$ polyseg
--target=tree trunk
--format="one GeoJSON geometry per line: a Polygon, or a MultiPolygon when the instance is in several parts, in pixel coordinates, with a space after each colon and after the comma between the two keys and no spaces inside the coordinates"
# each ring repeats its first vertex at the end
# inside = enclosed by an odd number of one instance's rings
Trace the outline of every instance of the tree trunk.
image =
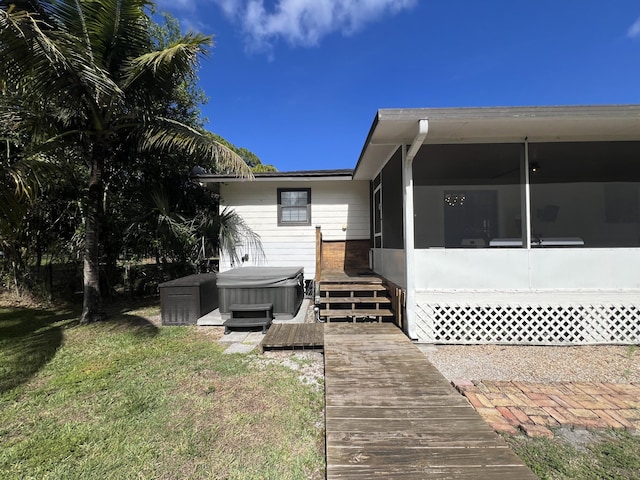
{"type": "Polygon", "coordinates": [[[83,310],[80,323],[89,323],[103,320],[107,317],[102,308],[102,299],[100,289],[100,271],[99,267],[100,255],[99,233],[100,229],[100,211],[102,203],[102,196],[104,187],[102,178],[104,162],[105,148],[97,141],[92,150],[91,169],[88,182],[88,191],[85,208],[85,238],[83,268],[83,310]]]}

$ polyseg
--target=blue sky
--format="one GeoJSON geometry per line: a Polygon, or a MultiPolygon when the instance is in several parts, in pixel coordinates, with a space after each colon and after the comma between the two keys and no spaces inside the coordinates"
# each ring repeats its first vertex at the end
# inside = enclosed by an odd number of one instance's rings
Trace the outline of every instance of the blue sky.
{"type": "Polygon", "coordinates": [[[183,27],[214,35],[215,47],[200,68],[200,84],[211,100],[202,110],[210,122],[206,128],[255,153],[265,163],[273,164],[281,171],[296,170],[354,168],[377,109],[390,108],[604,104],[640,103],[640,2],[634,0],[262,0],[160,0],[157,6],[177,17],[183,27]]]}

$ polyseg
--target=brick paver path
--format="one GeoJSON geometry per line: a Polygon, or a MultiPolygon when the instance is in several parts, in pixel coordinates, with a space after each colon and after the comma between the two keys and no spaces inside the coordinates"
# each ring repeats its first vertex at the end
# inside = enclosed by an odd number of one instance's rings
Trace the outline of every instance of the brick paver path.
{"type": "Polygon", "coordinates": [[[606,428],[635,430],[640,428],[640,384],[584,383],[565,383],[543,384],[516,382],[472,382],[464,380],[453,380],[452,385],[465,396],[483,418],[497,431],[513,434],[518,433],[518,428],[531,436],[544,436],[553,437],[553,433],[549,428],[564,426],[589,429],[606,428]]]}

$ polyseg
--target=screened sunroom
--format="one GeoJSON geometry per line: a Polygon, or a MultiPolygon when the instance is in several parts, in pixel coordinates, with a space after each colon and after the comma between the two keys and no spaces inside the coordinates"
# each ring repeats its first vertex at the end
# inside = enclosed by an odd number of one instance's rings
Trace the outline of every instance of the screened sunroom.
{"type": "Polygon", "coordinates": [[[380,110],[361,156],[355,176],[367,174],[371,176],[374,248],[371,254],[375,271],[407,288],[408,335],[419,340],[440,343],[519,343],[534,344],[639,343],[640,335],[640,106],[606,106],[602,107],[541,107],[519,108],[380,110]]]}
{"type": "Polygon", "coordinates": [[[415,227],[415,248],[522,248],[528,241],[526,230],[530,231],[530,243],[533,248],[558,247],[585,247],[596,248],[640,246],[640,142],[561,142],[495,144],[423,145],[421,153],[426,159],[413,164],[415,227]]]}

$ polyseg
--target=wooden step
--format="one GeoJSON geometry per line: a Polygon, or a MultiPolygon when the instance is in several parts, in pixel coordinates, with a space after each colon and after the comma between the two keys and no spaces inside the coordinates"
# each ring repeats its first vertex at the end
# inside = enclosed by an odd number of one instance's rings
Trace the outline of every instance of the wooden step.
{"type": "Polygon", "coordinates": [[[320,292],[343,291],[385,291],[388,289],[386,287],[380,284],[330,284],[320,283],[320,292]]]}
{"type": "Polygon", "coordinates": [[[354,309],[356,310],[348,309],[326,309],[324,310],[320,310],[320,317],[334,318],[367,317],[393,317],[394,313],[388,309],[354,309]]]}
{"type": "Polygon", "coordinates": [[[345,274],[345,272],[337,272],[325,271],[323,270],[320,281],[324,283],[382,283],[383,281],[381,277],[377,275],[355,274],[345,274]]]}
{"type": "Polygon", "coordinates": [[[320,297],[320,304],[374,304],[391,303],[390,298],[386,297],[320,297]]]}

